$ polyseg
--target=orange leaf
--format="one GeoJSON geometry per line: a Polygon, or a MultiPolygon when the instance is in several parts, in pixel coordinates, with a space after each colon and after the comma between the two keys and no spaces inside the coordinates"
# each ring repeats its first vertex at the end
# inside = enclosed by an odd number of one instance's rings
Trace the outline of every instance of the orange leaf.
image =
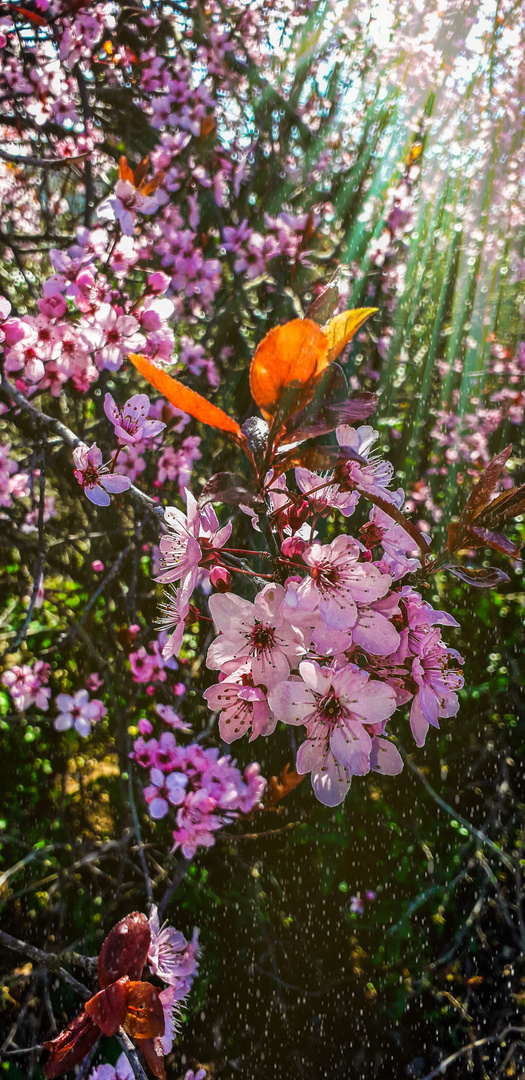
{"type": "Polygon", "coordinates": [[[134,184],[134,175],[132,170],[128,164],[126,156],[122,155],[120,158],[119,167],[119,179],[130,182],[132,184],[134,184]]]}
{"type": "Polygon", "coordinates": [[[165,1019],[162,1003],[159,997],[159,990],[148,982],[131,982],[129,987],[126,1012],[122,1025],[128,1034],[137,1039],[148,1039],[165,1035],[165,1019]]]}
{"type": "Polygon", "coordinates": [[[317,324],[309,319],[296,319],[270,331],[259,345],[253,358],[250,370],[250,387],[252,396],[266,418],[271,418],[276,410],[283,392],[287,389],[297,388],[312,384],[312,392],[301,405],[307,404],[314,392],[314,379],[327,367],[329,345],[327,337],[317,324]]]}
{"type": "Polygon", "coordinates": [[[142,195],[146,196],[151,194],[161,185],[165,178],[166,174],[164,170],[160,170],[151,180],[146,183],[139,186],[139,189],[142,195]]]}
{"type": "Polygon", "coordinates": [[[378,310],[377,308],[361,308],[348,310],[337,315],[328,322],[322,329],[328,340],[328,350],[327,365],[338,357],[346,345],[368,318],[378,310]]]}
{"type": "Polygon", "coordinates": [[[170,376],[164,371],[158,368],[144,356],[131,353],[129,359],[149,383],[173,404],[177,408],[203,423],[229,434],[240,444],[245,445],[245,438],[238,423],[216,406],[209,402],[203,397],[170,376]]]}
{"type": "Polygon", "coordinates": [[[304,774],[298,774],[295,770],[291,769],[289,763],[284,766],[280,779],[275,776],[270,778],[265,798],[265,808],[268,809],[272,807],[279,801],[291,792],[304,778],[304,774]]]}

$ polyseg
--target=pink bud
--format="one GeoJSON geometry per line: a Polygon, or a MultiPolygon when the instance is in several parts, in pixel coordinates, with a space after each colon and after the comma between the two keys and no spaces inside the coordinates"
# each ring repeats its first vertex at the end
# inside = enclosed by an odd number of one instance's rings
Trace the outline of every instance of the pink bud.
{"type": "Polygon", "coordinates": [[[6,347],[12,347],[15,345],[25,337],[25,326],[21,320],[16,317],[7,319],[3,327],[5,336],[6,347]]]}
{"type": "Polygon", "coordinates": [[[288,511],[288,522],[293,531],[298,529],[307,519],[311,511],[310,504],[305,500],[303,500],[299,507],[291,506],[288,511]]]}
{"type": "Polygon", "coordinates": [[[212,585],[220,592],[226,592],[231,590],[231,574],[226,568],[219,566],[214,566],[210,573],[210,580],[212,585]]]}
{"type": "Polygon", "coordinates": [[[94,572],[102,572],[104,569],[104,564],[102,561],[98,560],[94,560],[92,563],[92,568],[94,572]]]}
{"type": "Polygon", "coordinates": [[[170,277],[162,272],[158,271],[149,275],[147,284],[148,292],[159,296],[165,293],[171,281],[170,277]]]}
{"type": "Polygon", "coordinates": [[[287,558],[294,558],[302,555],[307,546],[307,544],[305,540],[299,537],[291,537],[284,540],[281,546],[283,556],[287,558]]]}
{"type": "Polygon", "coordinates": [[[67,310],[67,302],[61,294],[56,294],[51,296],[42,298],[37,300],[37,305],[41,313],[49,318],[59,318],[63,316],[67,310]]]}
{"type": "Polygon", "coordinates": [[[149,697],[153,696],[155,692],[155,689],[153,685],[149,685],[146,689],[146,692],[149,697]]]}
{"type": "Polygon", "coordinates": [[[152,724],[146,718],[141,718],[138,722],[137,726],[140,734],[144,736],[151,734],[153,730],[152,724]]]}

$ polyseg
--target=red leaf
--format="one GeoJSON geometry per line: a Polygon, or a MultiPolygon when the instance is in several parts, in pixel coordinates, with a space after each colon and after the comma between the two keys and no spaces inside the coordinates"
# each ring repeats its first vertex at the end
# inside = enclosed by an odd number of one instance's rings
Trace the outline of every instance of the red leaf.
{"type": "Polygon", "coordinates": [[[134,176],[133,171],[129,165],[126,156],[122,155],[119,162],[119,179],[130,183],[134,186],[134,176]]]}
{"type": "Polygon", "coordinates": [[[50,1051],[50,1056],[44,1067],[44,1074],[47,1080],[53,1080],[67,1071],[82,1060],[94,1045],[100,1034],[99,1028],[95,1025],[85,1011],[73,1019],[67,1026],[55,1039],[43,1043],[44,1047],[50,1051]]]}
{"type": "Polygon", "coordinates": [[[525,510],[525,484],[519,486],[503,492],[493,500],[489,504],[486,512],[483,516],[483,520],[489,527],[493,524],[500,526],[508,520],[515,518],[525,510]]]}
{"type": "Polygon", "coordinates": [[[86,1012],[105,1035],[110,1036],[115,1034],[124,1021],[131,983],[128,976],[124,976],[99,992],[84,1005],[86,1012]]]}
{"type": "Polygon", "coordinates": [[[214,475],[207,481],[200,494],[198,501],[200,508],[210,502],[217,502],[236,505],[243,504],[262,510],[264,509],[264,500],[249,485],[247,479],[240,474],[229,472],[222,472],[214,475]]]}
{"type": "Polygon", "coordinates": [[[132,981],[140,978],[147,956],[151,940],[151,934],[148,921],[144,913],[135,912],[130,914],[116,924],[109,933],[102,945],[98,960],[98,970],[100,986],[105,988],[126,974],[132,981]]]}
{"type": "Polygon", "coordinates": [[[165,1080],[164,1057],[160,1040],[158,1037],[151,1039],[144,1039],[140,1041],[140,1050],[153,1074],[160,1080],[165,1080]]]}
{"type": "Polygon", "coordinates": [[[288,762],[282,770],[281,777],[272,776],[269,781],[267,790],[264,801],[265,810],[271,808],[279,801],[288,795],[304,778],[306,774],[298,774],[295,770],[291,769],[288,762]]]}
{"type": "Polygon", "coordinates": [[[350,424],[357,420],[365,419],[374,411],[377,405],[377,398],[375,394],[363,392],[354,396],[345,402],[341,402],[333,405],[323,405],[306,416],[298,426],[287,430],[285,437],[287,441],[299,442],[329,433],[342,424],[350,424]]]}
{"type": "Polygon", "coordinates": [[[513,543],[504,535],[480,526],[467,526],[465,532],[468,538],[473,538],[476,542],[471,544],[472,547],[482,546],[491,548],[511,557],[518,557],[520,553],[521,543],[518,545],[513,543]]]}
{"type": "Polygon", "coordinates": [[[14,11],[18,14],[25,20],[37,26],[44,27],[48,26],[47,20],[40,15],[29,10],[21,6],[11,4],[8,11],[14,11]]]}
{"type": "Polygon", "coordinates": [[[286,389],[296,392],[291,395],[287,415],[310,401],[315,389],[315,378],[327,367],[328,340],[318,325],[310,319],[295,319],[281,326],[273,328],[260,343],[255,352],[250,369],[250,388],[253,398],[266,419],[273,417],[279,408],[286,389]]]}
{"type": "Polygon", "coordinates": [[[486,508],[491,494],[512,452],[511,444],[492,459],[473,489],[459,518],[458,524],[469,524],[477,518],[480,512],[486,508]]]}
{"type": "Polygon", "coordinates": [[[479,569],[451,564],[447,564],[441,567],[447,570],[461,580],[477,588],[494,588],[509,581],[509,577],[502,571],[497,568],[492,567],[479,569]]]}
{"type": "Polygon", "coordinates": [[[137,1039],[148,1039],[164,1035],[165,1029],[165,1021],[164,1012],[158,989],[148,982],[131,982],[129,989],[127,1007],[123,1025],[128,1034],[137,1039]]]}
{"type": "Polygon", "coordinates": [[[237,443],[243,446],[247,443],[239,425],[222,410],[194,391],[173,378],[150,362],[145,356],[131,353],[129,359],[149,383],[153,386],[177,408],[198,420],[216,429],[221,430],[231,435],[237,443]]]}

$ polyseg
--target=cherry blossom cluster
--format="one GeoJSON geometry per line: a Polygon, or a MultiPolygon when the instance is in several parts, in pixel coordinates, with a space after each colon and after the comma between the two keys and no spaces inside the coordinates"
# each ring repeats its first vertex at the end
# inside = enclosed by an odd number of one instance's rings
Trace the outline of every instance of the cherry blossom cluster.
{"type": "Polygon", "coordinates": [[[51,691],[47,684],[51,670],[51,665],[41,660],[36,660],[32,665],[26,664],[18,664],[9,669],[5,670],[2,676],[2,682],[8,689],[16,709],[22,712],[33,705],[44,712],[48,710],[51,691]]]}
{"type": "MultiPolygon", "coordinates": [[[[372,450],[378,434],[367,424],[356,429],[342,424],[336,433],[339,445],[359,452],[359,459],[348,461],[340,472],[323,474],[297,467],[294,475],[300,495],[287,488],[285,478],[269,476],[267,491],[269,518],[281,542],[275,580],[263,585],[252,601],[236,593],[234,585],[236,556],[228,548],[233,523],[221,525],[209,504],[202,509],[188,491],[186,515],[176,508],[166,509],[160,547],[163,563],[156,579],[175,587],[164,605],[164,631],[173,630],[163,647],[165,656],[179,655],[192,594],[203,571],[217,590],[209,599],[209,610],[219,634],[207,650],[207,668],[219,672],[219,682],[204,692],[209,708],[220,712],[219,727],[222,739],[229,744],[249,732],[251,740],[274,733],[278,721],[305,728],[305,740],[299,748],[296,764],[298,773],[310,773],[316,797],[328,805],[338,805],[346,795],[353,776],[373,771],[398,774],[404,765],[387,726],[396,709],[410,701],[410,726],[417,745],[423,745],[429,726],[439,727],[439,718],[454,716],[459,708],[457,692],[463,685],[460,655],[442,642],[440,626],[458,626],[449,614],[434,610],[412,586],[401,581],[420,566],[412,537],[387,512],[389,504],[399,511],[405,501],[402,489],[392,490],[393,467],[372,450]],[[368,496],[381,499],[386,509],[373,505],[356,538],[343,531],[327,544],[317,540],[316,522],[335,512],[348,520],[368,496]]],[[[174,804],[183,797],[183,785],[172,779],[174,804]]],[[[155,781],[146,796],[156,807],[155,781]]],[[[166,812],[169,799],[163,797],[162,814],[166,812]]],[[[259,529],[256,511],[249,511],[259,529]]]]}
{"type": "Polygon", "coordinates": [[[182,746],[176,738],[175,729],[188,734],[191,730],[170,707],[158,705],[157,713],[173,730],[161,732],[160,738],[144,738],[153,732],[152,724],[145,718],[138,723],[140,734],[134,743],[131,756],[137,765],[148,770],[150,783],[144,788],[144,795],[152,820],[159,821],[170,815],[170,820],[175,819],[173,834],[173,850],[180,848],[185,858],[192,858],[199,847],[210,847],[214,845],[216,832],[236,819],[240,813],[248,813],[259,806],[267,783],[261,776],[259,764],[254,763],[247,767],[243,774],[228,755],[221,755],[217,748],[203,748],[197,741],[182,746]]]}

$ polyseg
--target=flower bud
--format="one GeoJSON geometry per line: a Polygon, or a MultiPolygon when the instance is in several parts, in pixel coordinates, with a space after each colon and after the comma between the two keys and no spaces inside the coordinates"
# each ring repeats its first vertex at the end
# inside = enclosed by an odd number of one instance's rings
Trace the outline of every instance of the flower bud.
{"type": "Polygon", "coordinates": [[[311,512],[311,508],[309,504],[305,499],[297,506],[291,506],[288,512],[288,523],[292,529],[294,531],[300,528],[302,524],[306,521],[311,512]]]}
{"type": "Polygon", "coordinates": [[[169,276],[161,271],[157,271],[149,275],[147,285],[148,292],[154,295],[158,295],[159,296],[164,294],[169,286],[171,280],[169,276]]]}
{"type": "Polygon", "coordinates": [[[307,546],[306,541],[300,537],[291,537],[284,540],[281,546],[281,550],[284,557],[292,559],[301,556],[307,546]]]}
{"type": "Polygon", "coordinates": [[[140,735],[145,736],[151,734],[153,730],[152,724],[145,717],[139,720],[137,725],[140,735]]]}
{"type": "Polygon", "coordinates": [[[210,579],[212,586],[216,588],[219,592],[226,592],[231,590],[231,574],[226,568],[219,566],[214,566],[210,573],[210,579]]]}

